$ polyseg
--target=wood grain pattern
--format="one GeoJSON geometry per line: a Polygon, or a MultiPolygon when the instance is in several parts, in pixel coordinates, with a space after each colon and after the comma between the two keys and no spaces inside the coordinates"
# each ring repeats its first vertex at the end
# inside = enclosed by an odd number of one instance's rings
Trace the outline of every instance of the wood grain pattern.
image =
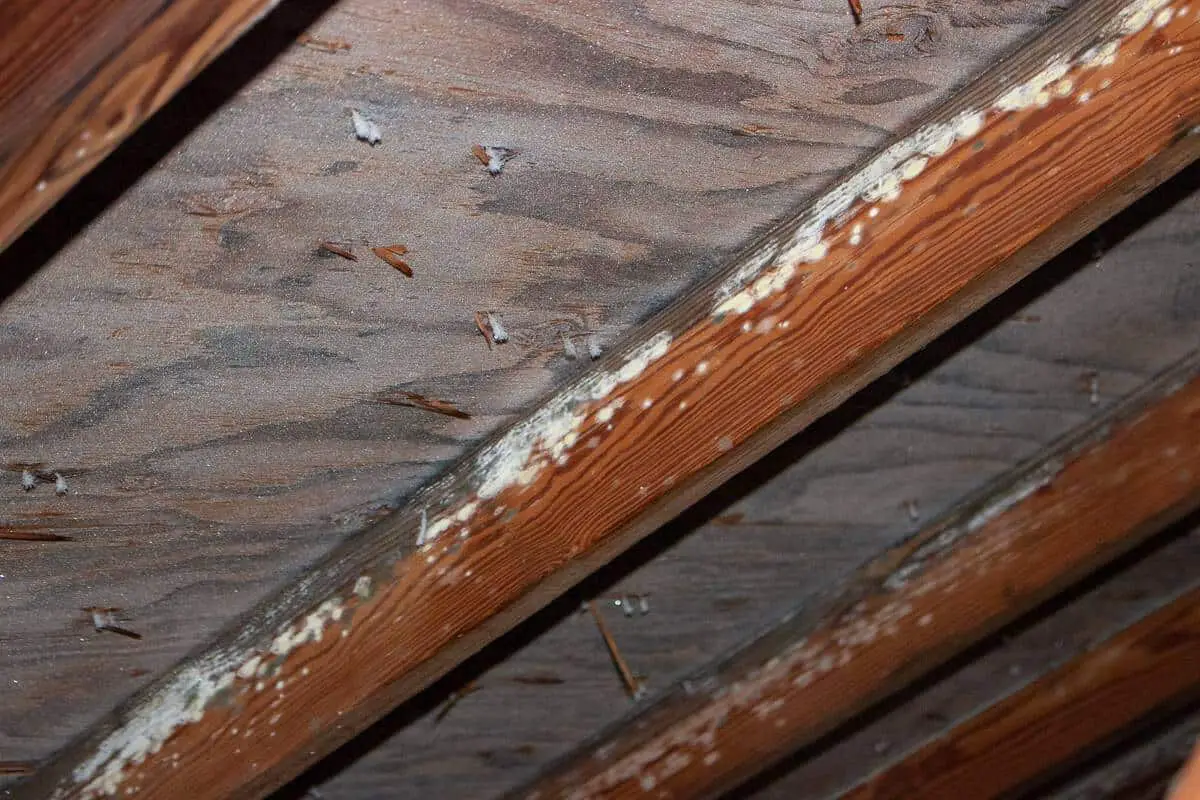
{"type": "Polygon", "coordinates": [[[101,2],[19,0],[7,3],[0,15],[0,156],[0,251],[12,243],[25,229],[274,4],[278,0],[227,0],[223,2],[142,0],[105,0],[101,2]]]}
{"type": "MultiPolygon", "coordinates": [[[[127,784],[151,795],[182,782],[215,794],[260,792],[282,780],[545,601],[547,597],[683,506],[726,472],[799,427],[1015,277],[1030,264],[997,269],[1062,218],[1179,141],[1179,114],[1195,115],[1187,94],[1173,93],[1196,79],[1192,20],[1172,16],[1131,26],[1138,10],[1098,2],[1057,29],[1010,69],[1017,83],[986,81],[945,112],[965,144],[941,146],[940,126],[898,146],[937,149],[937,159],[890,164],[894,149],[866,168],[875,178],[907,181],[903,193],[886,190],[880,199],[905,198],[879,213],[878,230],[855,255],[871,267],[845,270],[858,236],[834,227],[831,242],[806,243],[799,259],[820,266],[800,292],[778,293],[781,274],[796,267],[794,227],[785,227],[747,258],[768,270],[772,290],[754,296],[773,303],[769,323],[758,314],[711,314],[713,298],[722,304],[752,291],[748,285],[730,298],[704,288],[651,327],[660,331],[617,351],[598,367],[392,518],[337,552],[296,591],[286,594],[224,643],[178,671],[29,784],[30,792],[73,775],[58,788],[91,795],[127,784]],[[920,252],[895,250],[920,220],[941,219],[963,198],[950,188],[978,198],[961,221],[921,232],[928,246],[948,259],[933,284],[913,271],[920,252]],[[1044,59],[1082,51],[1053,76],[1081,92],[1101,92],[1083,104],[1055,88],[1056,101],[1036,86],[1028,104],[1010,100],[1046,75],[1044,59]],[[257,738],[252,759],[231,770],[242,743],[217,731],[272,728],[270,738],[257,738]],[[1143,102],[1137,130],[1120,128],[1104,103],[1135,101],[1143,102]],[[439,507],[424,548],[411,552],[419,511],[439,507]],[[812,324],[854,339],[824,350],[807,340],[812,324]],[[1048,186],[1035,171],[1011,172],[1018,155],[1024,168],[1049,157],[1058,173],[1048,186]],[[588,503],[579,504],[577,476],[614,473],[620,477],[588,487],[588,503]],[[1089,139],[1062,153],[1057,144],[1073,126],[1089,126],[1089,139]],[[1004,176],[1004,195],[973,195],[990,177],[1004,176]],[[616,389],[648,414],[622,412],[608,396],[616,389]],[[1027,203],[1038,211],[1014,225],[1003,209],[1027,203]],[[780,383],[775,362],[781,357],[796,370],[780,383]],[[764,391],[780,392],[776,402],[745,406],[764,391]],[[1088,46],[1113,48],[1113,57],[1095,61],[1088,46]],[[681,456],[671,464],[654,455],[668,450],[681,456]],[[849,298],[840,289],[870,279],[849,298]],[[231,689],[233,704],[210,704],[231,689]],[[1158,78],[1162,68],[1173,75],[1168,89],[1158,78]],[[1094,146],[1108,156],[1097,169],[1094,146]],[[488,582],[467,581],[477,568],[488,582]],[[218,775],[203,765],[225,763],[218,775]],[[575,432],[593,412],[591,428],[575,432]],[[774,265],[761,254],[779,252],[774,265]],[[818,245],[821,258],[805,258],[818,245]]],[[[866,219],[875,184],[853,175],[841,190],[851,217],[866,219]]],[[[818,214],[820,237],[830,220],[818,214]]],[[[745,262],[735,274],[749,281],[745,262]]]]}
{"type": "MultiPolygon", "coordinates": [[[[757,5],[709,0],[686,9],[577,2],[551,10],[511,0],[475,4],[342,0],[312,34],[353,45],[333,54],[288,45],[322,5],[298,0],[278,8],[154,117],[0,260],[0,273],[16,281],[38,270],[0,310],[4,379],[23,390],[0,397],[0,445],[7,461],[50,462],[71,474],[68,497],[14,491],[4,496],[6,522],[74,537],[66,552],[27,547],[5,551],[2,685],[22,687],[0,710],[0,751],[40,761],[358,529],[385,512],[579,371],[563,357],[559,332],[597,333],[605,347],[727,257],[751,234],[802,200],[1055,16],[1058,0],[883,9],[858,29],[825,0],[757,5]],[[403,242],[415,247],[416,282],[402,287],[381,261],[357,271],[315,253],[318,237],[349,241],[361,256],[368,244],[403,242]],[[149,637],[140,647],[122,647],[77,627],[78,607],[121,604],[149,637]],[[375,393],[396,387],[457,402],[473,419],[458,423],[370,402],[375,393]],[[474,141],[513,143],[523,154],[493,181],[466,152],[474,141]],[[481,307],[500,310],[514,340],[490,355],[468,319],[481,307]],[[346,107],[364,107],[389,138],[375,149],[352,140],[346,107]],[[282,47],[281,55],[240,93],[231,90],[282,47]],[[751,123],[773,128],[750,138],[732,132],[751,123]],[[887,40],[885,28],[908,31],[905,41],[887,40]]],[[[1156,347],[1131,362],[1080,354],[1080,369],[1101,368],[1106,393],[1123,391],[1163,366],[1156,347]]],[[[1061,397],[1067,406],[1078,399],[1073,382],[1061,397]]]]}
{"type": "Polygon", "coordinates": [[[826,732],[973,643],[1092,568],[1118,555],[1170,520],[1198,505],[1200,439],[1184,429],[1200,403],[1199,356],[1195,356],[1109,420],[1081,431],[1044,457],[993,486],[994,491],[870,563],[825,616],[791,615],[764,636],[702,676],[694,676],[624,726],[608,731],[509,797],[627,797],[651,787],[677,797],[713,796],[826,732]],[[1171,395],[1185,376],[1191,382],[1171,395]],[[1157,473],[1142,484],[1147,469],[1157,473]]]}
{"type": "Polygon", "coordinates": [[[1200,589],[1194,589],[1114,638],[979,715],[839,796],[851,800],[921,796],[931,798],[1000,797],[1053,772],[1142,718],[1161,709],[1175,707],[1200,693],[1200,589]]]}
{"type": "MultiPolygon", "coordinates": [[[[657,694],[797,606],[818,604],[864,562],[912,533],[988,481],[995,479],[1166,368],[1200,341],[1200,306],[1187,300],[1196,256],[1196,221],[1200,219],[1200,164],[1171,181],[874,385],[838,413],[775,451],[644,543],[460,671],[395,712],[377,728],[317,767],[302,785],[316,785],[327,800],[347,800],[387,793],[398,800],[430,796],[491,797],[534,776],[538,769],[632,712],[590,620],[575,613],[581,598],[650,592],[651,614],[626,619],[611,605],[609,620],[624,654],[657,694]],[[428,710],[468,678],[482,687],[436,727],[428,710]],[[563,682],[531,686],[521,680],[546,674],[563,682]],[[1095,374],[1101,395],[1093,405],[1088,377],[1095,374]],[[909,518],[910,500],[921,518],[909,518]]],[[[1200,535],[1164,553],[1083,598],[1028,637],[1005,633],[1000,650],[904,707],[906,711],[795,760],[787,778],[747,796],[791,800],[820,797],[891,753],[902,752],[1098,639],[1145,614],[1200,572],[1200,535]]]]}
{"type": "Polygon", "coordinates": [[[1200,735],[1200,712],[1193,712],[1184,719],[1140,743],[1130,751],[1107,760],[1087,775],[1058,791],[1061,800],[1159,800],[1167,796],[1173,781],[1186,763],[1200,735]]]}
{"type": "MultiPolygon", "coordinates": [[[[956,727],[969,722],[980,710],[1001,702],[1096,647],[1197,586],[1196,576],[1200,560],[1200,515],[1193,513],[1056,597],[1014,621],[914,685],[757,776],[737,790],[735,796],[766,800],[813,800],[834,796],[956,727]]],[[[1155,734],[1170,727],[1179,715],[1170,713],[1134,724],[1083,760],[1049,776],[1021,794],[1067,798],[1073,788],[1096,776],[1095,787],[1106,781],[1096,772],[1112,765],[1107,779],[1119,785],[1122,760],[1132,772],[1142,771],[1136,765],[1150,760],[1157,749],[1155,734]]]]}

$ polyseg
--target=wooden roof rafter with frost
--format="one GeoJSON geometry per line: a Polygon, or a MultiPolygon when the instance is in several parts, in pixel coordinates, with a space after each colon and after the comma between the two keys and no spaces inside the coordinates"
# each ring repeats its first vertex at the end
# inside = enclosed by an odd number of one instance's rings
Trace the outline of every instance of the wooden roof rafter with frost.
{"type": "Polygon", "coordinates": [[[1200,8],[1175,0],[868,5],[859,17],[831,3],[693,4],[312,2],[20,2],[7,7],[0,61],[0,258],[5,276],[3,451],[11,488],[0,525],[0,595],[8,621],[1,637],[0,791],[15,798],[323,796],[670,797],[995,796],[1109,797],[1165,790],[1196,737],[1200,641],[1195,611],[1200,487],[1200,280],[1192,269],[1200,212],[1200,8]]]}

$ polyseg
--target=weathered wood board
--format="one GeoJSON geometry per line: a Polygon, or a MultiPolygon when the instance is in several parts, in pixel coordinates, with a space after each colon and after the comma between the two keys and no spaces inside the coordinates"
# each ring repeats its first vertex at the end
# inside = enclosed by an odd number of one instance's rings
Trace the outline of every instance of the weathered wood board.
{"type": "MultiPolygon", "coordinates": [[[[415,486],[569,373],[558,331],[598,331],[607,340],[674,294],[775,213],[806,193],[1037,20],[1040,7],[1012,5],[983,38],[959,29],[973,11],[892,13],[906,39],[895,43],[877,26],[851,31],[840,7],[811,12],[813,35],[761,49],[737,40],[786,10],[764,6],[762,20],[710,9],[691,21],[613,18],[595,32],[596,13],[454,6],[423,11],[342,7],[313,35],[354,42],[350,52],[294,51],[149,175],[6,305],[8,377],[26,391],[7,400],[6,460],[64,467],[73,490],[61,500],[45,488],[21,497],[14,472],[10,523],[39,525],[77,537],[69,546],[24,548],[1,588],[10,589],[14,678],[21,683],[10,746],[43,754],[138,684],[127,670],[160,669],[329,544],[317,524],[337,516],[350,531],[374,508],[415,486]],[[466,423],[368,403],[369,393],[392,384],[454,400],[478,415],[466,423]],[[148,638],[137,644],[91,634],[77,608],[95,601],[124,605],[148,638]],[[514,333],[514,343],[488,353],[469,320],[476,308],[498,308],[514,333]],[[503,178],[490,179],[466,151],[475,140],[523,148],[503,178]],[[408,243],[417,277],[408,283],[369,256],[365,244],[408,243]],[[384,125],[385,143],[374,149],[350,140],[346,107],[361,106],[384,125]],[[352,242],[360,263],[317,256],[317,237],[352,242]],[[461,36],[472,67],[433,52],[461,36]],[[565,33],[538,54],[519,49],[548,29],[565,33]],[[740,125],[776,125],[776,135],[744,137],[729,132],[740,125]],[[607,60],[576,66],[594,38],[607,60]],[[704,68],[680,42],[710,44],[704,68]],[[726,66],[727,84],[687,76],[726,66]],[[644,52],[647,30],[665,36],[662,52],[644,52]],[[507,51],[486,39],[498,30],[512,42],[507,51]],[[912,18],[936,35],[907,34],[912,18]]],[[[798,478],[814,507],[797,507],[796,484],[777,484],[778,510],[734,518],[695,538],[705,566],[666,560],[650,583],[655,613],[637,621],[631,658],[657,682],[744,632],[747,622],[844,569],[902,530],[910,499],[924,515],[1092,411],[1084,372],[1098,368],[1102,402],[1128,389],[1195,339],[1197,290],[1176,258],[1144,287],[1112,279],[1056,314],[1015,321],[1017,333],[936,381],[868,427],[876,450],[851,437],[841,458],[798,478]],[[941,432],[980,403],[998,403],[996,432],[941,432]],[[872,477],[866,509],[852,479],[861,469],[872,477]],[[1026,353],[1025,328],[1041,330],[1047,341],[1026,353]],[[914,436],[900,461],[893,426],[914,436]],[[796,548],[796,516],[808,523],[801,553],[796,548]],[[813,573],[798,582],[793,557],[813,573]],[[1014,363],[1036,365],[1014,381],[1014,363]],[[713,596],[726,598],[715,626],[713,596]],[[656,652],[637,654],[638,636],[656,652]]],[[[497,745],[461,762],[443,749],[424,756],[446,792],[498,786],[565,741],[534,716],[544,747],[497,745]]],[[[622,702],[593,629],[567,639],[596,723],[622,702]]],[[[471,716],[490,688],[461,702],[428,740],[461,742],[449,726],[455,718],[504,739],[513,732],[511,697],[504,721],[471,716]]],[[[1181,222],[1168,236],[1167,253],[1194,252],[1194,228],[1181,222]]],[[[406,760],[403,783],[415,790],[423,773],[406,760]]],[[[1139,269],[1165,254],[1127,256],[1139,269]]],[[[522,693],[563,689],[535,684],[515,684],[522,693]]],[[[543,694],[530,694],[525,708],[546,705],[543,694]]]]}
{"type": "MultiPolygon", "coordinates": [[[[43,756],[153,674],[168,665],[332,544],[324,522],[335,518],[346,532],[433,474],[575,369],[561,354],[560,331],[597,331],[606,342],[704,273],[755,229],[801,199],[1046,20],[1055,9],[1048,1],[880,11],[856,30],[838,4],[781,5],[616,9],[601,5],[346,3],[327,16],[311,35],[350,42],[350,50],[291,49],[68,242],[63,236],[176,131],[173,114],[225,92],[240,55],[235,51],[2,258],[6,274],[36,274],[0,308],[7,393],[0,407],[0,439],[12,486],[3,522],[71,535],[71,544],[6,547],[2,593],[7,613],[0,747],[14,758],[43,756]],[[368,402],[370,393],[393,384],[453,400],[476,415],[465,423],[368,402]],[[80,606],[121,605],[145,639],[137,644],[91,633],[80,606]],[[71,486],[67,497],[19,490],[20,466],[30,461],[64,472],[71,486]],[[501,311],[515,341],[489,352],[474,331],[470,314],[481,307],[501,311]],[[523,152],[494,180],[468,154],[474,142],[511,145],[523,152]],[[407,243],[417,278],[407,281],[367,254],[365,244],[407,243]],[[350,107],[360,108],[380,123],[385,139],[376,149],[352,139],[350,107]],[[362,258],[356,264],[317,253],[318,238],[352,243],[362,258]]],[[[265,24],[289,26],[287,6],[265,24]]]]}
{"type": "MultiPolygon", "coordinates": [[[[1200,568],[1200,525],[1194,514],[1178,526],[1088,582],[1066,602],[1052,603],[1046,612],[1011,627],[978,651],[974,660],[944,671],[943,679],[910,694],[886,714],[873,715],[826,748],[813,748],[774,772],[774,783],[765,778],[746,788],[765,799],[834,797],[871,773],[979,713],[982,706],[999,701],[1116,634],[1195,586],[1200,568]]],[[[1086,784],[1093,781],[1069,779],[1152,737],[1159,720],[1150,719],[1145,725],[1132,725],[1129,733],[1094,751],[1095,764],[1084,757],[1060,772],[1051,771],[1012,792],[1021,796],[1043,796],[1066,790],[1071,783],[1086,784]]],[[[949,757],[942,766],[950,774],[968,761],[965,756],[960,764],[949,757]]],[[[1045,745],[1053,748],[1055,730],[1049,725],[1045,745]]]]}
{"type": "MultiPolygon", "coordinates": [[[[763,622],[832,587],[862,562],[942,511],[975,487],[1032,454],[1194,348],[1200,339],[1200,301],[1194,272],[1200,210],[1200,169],[1193,167],[1069,252],[868,392],[855,407],[793,441],[662,533],[674,544],[655,541],[587,587],[605,597],[650,592],[651,614],[627,619],[610,605],[608,615],[621,651],[657,689],[746,637],[763,622]],[[920,519],[909,519],[911,500],[920,519]]],[[[433,693],[348,750],[362,760],[320,786],[327,798],[366,797],[386,787],[400,795],[496,796],[630,707],[593,623],[565,601],[557,608],[562,620],[531,644],[479,676],[463,673],[479,685],[435,725],[439,696],[433,693]]],[[[933,707],[935,722],[903,720],[853,739],[852,756],[841,750],[817,762],[813,790],[837,786],[823,770],[840,777],[860,769],[883,739],[898,752],[906,725],[917,735],[980,705],[1086,642],[1147,611],[1156,596],[1145,588],[1156,584],[1169,597],[1200,567],[1193,537],[1133,578],[1141,583],[1124,605],[1080,605],[1062,625],[1079,633],[1066,647],[1046,646],[1045,634],[980,665],[981,675],[950,686],[933,707]]],[[[336,757],[313,778],[324,782],[339,761],[336,757]]]]}

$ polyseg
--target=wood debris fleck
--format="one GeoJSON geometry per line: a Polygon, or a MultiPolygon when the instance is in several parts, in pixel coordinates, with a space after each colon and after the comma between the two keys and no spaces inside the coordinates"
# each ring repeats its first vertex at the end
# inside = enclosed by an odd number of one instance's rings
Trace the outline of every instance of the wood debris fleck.
{"type": "Polygon", "coordinates": [[[1082,387],[1088,393],[1089,405],[1094,407],[1099,405],[1101,400],[1100,391],[1100,384],[1099,373],[1094,370],[1089,370],[1082,375],[1080,381],[1082,387]]]}
{"type": "Polygon", "coordinates": [[[456,705],[469,695],[474,693],[482,688],[473,681],[466,684],[461,688],[452,693],[435,716],[434,721],[435,725],[442,721],[456,705]]]}
{"type": "Polygon", "coordinates": [[[575,360],[579,358],[579,352],[572,338],[568,334],[564,333],[560,334],[562,341],[564,353],[569,360],[575,360]]]}
{"type": "Polygon", "coordinates": [[[507,342],[509,337],[498,316],[492,312],[478,311],[474,316],[476,326],[484,337],[489,349],[492,349],[493,344],[501,344],[507,342]]]}
{"type": "Polygon", "coordinates": [[[372,251],[375,255],[398,271],[411,278],[414,274],[412,269],[408,263],[400,257],[407,253],[407,247],[402,244],[396,244],[392,245],[382,246],[372,248],[372,251]]]}
{"type": "Polygon", "coordinates": [[[732,130],[732,134],[736,136],[768,136],[776,133],[776,129],[772,127],[764,125],[751,123],[743,125],[738,128],[732,130]]]}
{"type": "Polygon", "coordinates": [[[352,46],[349,42],[339,38],[324,39],[315,37],[305,32],[298,37],[297,43],[305,47],[322,52],[331,53],[350,50],[352,46]]]}
{"type": "Polygon", "coordinates": [[[86,613],[91,614],[93,627],[98,632],[106,631],[130,638],[140,640],[142,635],[120,625],[117,616],[121,609],[117,607],[104,607],[93,606],[81,608],[86,613]]]}
{"type": "Polygon", "coordinates": [[[428,397],[412,392],[396,389],[390,389],[378,392],[373,396],[374,401],[385,404],[417,408],[460,419],[471,419],[470,414],[460,409],[450,401],[428,397]]]}
{"type": "Polygon", "coordinates": [[[356,109],[351,109],[351,119],[354,132],[356,138],[367,143],[373,147],[377,145],[381,142],[382,138],[381,130],[375,122],[368,118],[356,109]]]}
{"type": "Polygon", "coordinates": [[[496,146],[486,146],[477,144],[472,147],[472,153],[487,169],[492,176],[500,176],[507,162],[517,155],[518,151],[509,148],[496,146]]]}
{"type": "Polygon", "coordinates": [[[344,246],[330,241],[322,241],[318,242],[318,249],[351,261],[358,261],[357,257],[348,246],[344,246]]]}
{"type": "Polygon", "coordinates": [[[33,762],[19,761],[0,761],[0,776],[25,776],[32,775],[35,770],[33,762]]]}
{"type": "Polygon", "coordinates": [[[23,528],[4,526],[0,528],[0,540],[53,542],[64,541],[71,541],[69,536],[23,528]]]}
{"type": "Polygon", "coordinates": [[[523,685],[533,685],[537,686],[552,685],[560,685],[566,683],[565,679],[557,675],[550,673],[532,673],[515,675],[510,679],[514,682],[523,685]]]}

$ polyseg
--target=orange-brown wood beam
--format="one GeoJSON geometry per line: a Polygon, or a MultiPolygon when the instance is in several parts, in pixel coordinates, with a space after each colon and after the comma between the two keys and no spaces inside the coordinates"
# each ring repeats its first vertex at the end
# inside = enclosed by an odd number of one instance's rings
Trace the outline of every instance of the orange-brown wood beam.
{"type": "Polygon", "coordinates": [[[1176,778],[1169,792],[1168,800],[1200,800],[1200,741],[1198,741],[1190,758],[1176,778]]]}
{"type": "Polygon", "coordinates": [[[753,244],[715,278],[627,337],[591,370],[371,529],[345,543],[306,576],[77,740],[16,792],[16,797],[95,797],[117,792],[152,797],[255,797],[281,784],[776,444],[811,422],[1200,152],[1200,27],[1181,1],[1092,0],[898,141],[839,181],[808,208],[753,244]]]}
{"type": "Polygon", "coordinates": [[[145,120],[279,0],[8,0],[0,5],[0,250],[5,248],[145,120]]]}
{"type": "Polygon", "coordinates": [[[877,800],[919,797],[929,800],[971,798],[981,800],[1008,795],[1052,774],[1141,719],[1163,710],[1176,708],[1200,694],[1200,589],[1194,589],[1126,630],[963,723],[841,795],[844,800],[877,800]]]}
{"type": "MultiPolygon", "coordinates": [[[[1159,528],[1200,505],[1200,357],[1199,352],[1113,411],[992,485],[987,492],[870,563],[823,615],[800,610],[750,645],[664,694],[658,701],[566,757],[508,798],[634,798],[652,789],[657,797],[696,798],[716,796],[826,733],[905,686],[1089,572],[1127,551],[1159,528]]],[[[979,789],[959,796],[979,797],[979,789]]]]}

